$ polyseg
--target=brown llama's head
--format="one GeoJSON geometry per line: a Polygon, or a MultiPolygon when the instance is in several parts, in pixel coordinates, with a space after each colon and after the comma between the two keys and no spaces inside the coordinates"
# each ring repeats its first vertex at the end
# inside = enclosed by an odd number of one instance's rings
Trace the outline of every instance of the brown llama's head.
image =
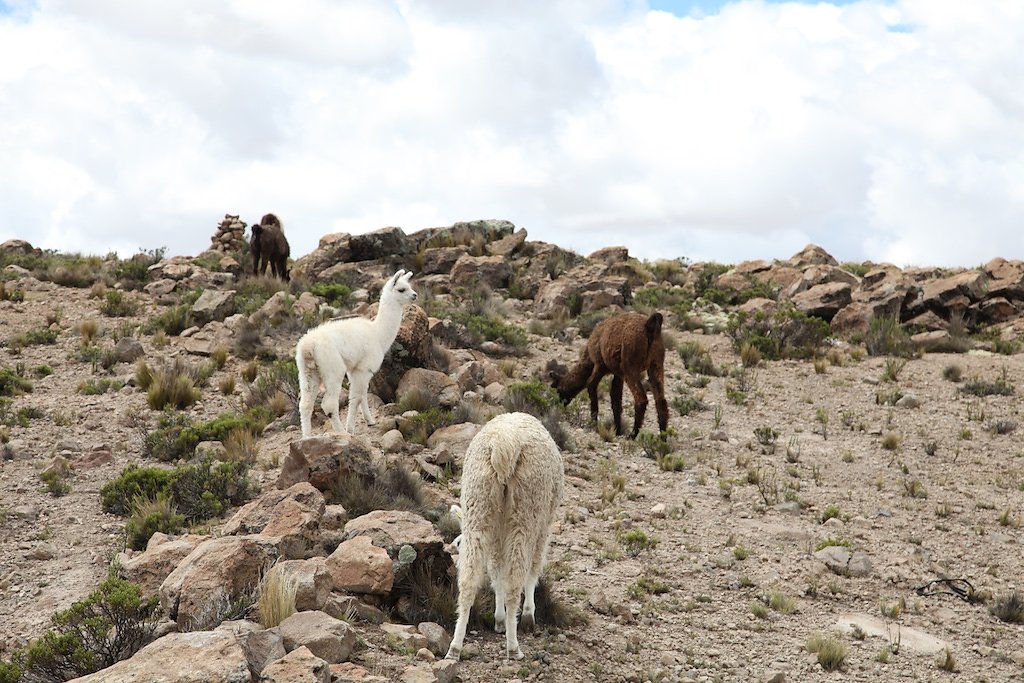
{"type": "Polygon", "coordinates": [[[273,225],[278,227],[282,227],[280,221],[276,215],[272,213],[268,213],[263,216],[260,221],[260,225],[266,226],[273,225]]]}
{"type": "Polygon", "coordinates": [[[557,392],[563,404],[568,404],[579,392],[580,388],[570,386],[569,378],[570,372],[568,367],[551,358],[548,362],[545,368],[545,372],[551,385],[557,392]]]}

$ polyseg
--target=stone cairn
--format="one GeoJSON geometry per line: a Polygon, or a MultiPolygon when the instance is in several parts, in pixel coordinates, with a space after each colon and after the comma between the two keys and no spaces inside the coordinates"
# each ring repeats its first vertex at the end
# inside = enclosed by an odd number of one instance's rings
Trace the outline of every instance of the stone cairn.
{"type": "Polygon", "coordinates": [[[225,214],[224,220],[218,226],[217,231],[212,238],[212,242],[211,249],[220,252],[224,253],[243,247],[245,240],[245,233],[246,223],[236,215],[225,214]]]}

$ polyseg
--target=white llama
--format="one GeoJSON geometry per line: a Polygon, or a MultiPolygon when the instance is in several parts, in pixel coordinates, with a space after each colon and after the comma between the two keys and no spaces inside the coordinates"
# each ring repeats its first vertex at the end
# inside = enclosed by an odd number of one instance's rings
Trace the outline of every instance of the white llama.
{"type": "Polygon", "coordinates": [[[354,433],[356,412],[360,407],[368,425],[374,425],[367,398],[369,382],[380,367],[399,330],[405,305],[416,300],[417,295],[408,282],[413,273],[400,270],[385,283],[381,293],[377,316],[372,320],[360,317],[327,322],[307,332],[297,343],[296,356],[300,388],[299,408],[303,438],[312,435],[312,414],[316,397],[322,381],[325,391],[321,406],[330,419],[333,430],[354,433]],[[343,381],[347,374],[349,382],[349,395],[347,422],[344,428],[339,415],[339,400],[343,381]]]}
{"type": "Polygon", "coordinates": [[[562,497],[564,476],[562,457],[556,444],[537,418],[522,412],[495,416],[471,441],[464,458],[461,496],[462,534],[455,544],[459,550],[458,573],[458,618],[447,658],[457,658],[462,647],[472,606],[478,591],[489,578],[495,593],[495,631],[506,633],[506,655],[520,660],[524,656],[518,641],[516,616],[521,596],[525,594],[520,622],[525,630],[534,627],[534,592],[545,562],[551,526],[562,497]]]}

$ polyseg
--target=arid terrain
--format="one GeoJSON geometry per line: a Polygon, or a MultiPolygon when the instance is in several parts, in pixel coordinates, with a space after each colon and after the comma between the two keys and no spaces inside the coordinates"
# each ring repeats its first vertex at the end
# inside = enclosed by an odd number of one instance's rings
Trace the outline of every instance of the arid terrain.
{"type": "MultiPolygon", "coordinates": [[[[546,583],[556,601],[584,618],[586,623],[523,636],[524,661],[504,662],[504,637],[491,632],[471,631],[458,675],[465,681],[529,680],[564,681],[1024,681],[1024,624],[1000,620],[989,608],[1024,586],[1024,471],[1020,395],[1024,388],[1024,355],[992,352],[982,342],[963,353],[928,352],[907,358],[865,354],[863,343],[830,337],[816,358],[742,361],[731,336],[666,310],[666,387],[672,432],[668,456],[652,458],[655,440],[630,441],[588,424],[585,394],[571,405],[566,418],[566,494],[552,538],[546,583]],[[814,635],[833,636],[849,649],[838,671],[825,671],[807,644],[814,635]],[[699,347],[710,352],[711,374],[688,370],[679,351],[699,347]],[[941,579],[969,581],[972,601],[956,596],[941,579]],[[971,383],[1000,386],[1002,393],[970,392],[971,383]]],[[[200,361],[202,332],[155,341],[143,325],[168,307],[156,293],[126,291],[139,308],[124,318],[102,314],[104,298],[88,287],[63,286],[7,270],[7,291],[24,290],[24,301],[0,301],[0,367],[22,370],[32,391],[15,394],[4,415],[6,447],[0,470],[0,658],[44,632],[52,614],[87,596],[103,580],[116,553],[125,549],[124,518],[102,512],[98,491],[130,464],[146,464],[141,440],[158,418],[135,381],[135,362],[116,362],[107,369],[81,357],[83,321],[97,321],[96,343],[103,349],[122,336],[136,339],[153,367],[177,357],[200,361]],[[73,465],[64,495],[52,495],[40,473],[61,456],[73,465]],[[57,331],[54,343],[11,343],[42,328],[57,331]],[[82,382],[114,379],[110,392],[83,394],[82,382]]],[[[527,344],[515,354],[486,346],[476,353],[504,375],[503,384],[543,380],[549,360],[572,363],[586,342],[574,317],[539,316],[540,295],[514,297],[495,287],[491,301],[504,320],[527,331],[527,344]]],[[[241,374],[250,361],[232,351],[186,412],[197,421],[242,410],[248,384],[241,374]],[[237,377],[237,388],[226,394],[216,389],[227,376],[237,377]]],[[[301,438],[290,411],[263,430],[251,476],[263,490],[273,489],[291,441],[301,438]]],[[[416,655],[390,647],[375,625],[356,623],[362,644],[350,660],[387,680],[395,680],[416,655]]],[[[303,327],[281,325],[263,343],[279,357],[288,359],[303,327]]],[[[423,483],[439,501],[457,501],[458,477],[423,483]]],[[[420,290],[454,307],[460,299],[440,292],[437,273],[420,290]]],[[[376,449],[393,420],[360,433],[376,449]]],[[[378,262],[363,270],[367,281],[391,273],[391,264],[378,262]]],[[[215,535],[231,512],[193,531],[215,535]]],[[[623,417],[627,433],[633,420],[632,400],[627,390],[623,417]]],[[[479,388],[474,393],[500,407],[501,394],[479,388]]],[[[652,401],[645,420],[645,433],[658,430],[652,401]]],[[[410,460],[423,449],[400,444],[394,450],[410,460]]],[[[611,418],[606,391],[599,406],[602,423],[611,418]]],[[[366,312],[355,298],[345,312],[366,312]]],[[[316,430],[327,429],[318,408],[316,430]]]]}

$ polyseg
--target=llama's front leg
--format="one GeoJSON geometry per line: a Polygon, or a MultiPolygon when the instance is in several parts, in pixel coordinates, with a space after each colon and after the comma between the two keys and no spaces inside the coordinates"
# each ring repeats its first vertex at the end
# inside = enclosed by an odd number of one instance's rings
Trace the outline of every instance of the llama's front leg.
{"type": "MultiPolygon", "coordinates": [[[[367,401],[368,385],[371,377],[370,373],[363,371],[354,371],[349,375],[350,386],[350,390],[347,423],[347,428],[350,433],[355,433],[355,420],[357,412],[367,401]]],[[[369,412],[367,404],[366,412],[369,412]]]]}
{"type": "Polygon", "coordinates": [[[621,417],[622,411],[623,380],[618,375],[614,375],[612,381],[610,396],[614,427],[616,436],[622,436],[622,431],[621,417]]]}
{"type": "Polygon", "coordinates": [[[630,436],[631,440],[636,438],[642,426],[648,401],[645,391],[638,375],[634,377],[628,377],[626,380],[634,399],[634,426],[630,436]]]}

